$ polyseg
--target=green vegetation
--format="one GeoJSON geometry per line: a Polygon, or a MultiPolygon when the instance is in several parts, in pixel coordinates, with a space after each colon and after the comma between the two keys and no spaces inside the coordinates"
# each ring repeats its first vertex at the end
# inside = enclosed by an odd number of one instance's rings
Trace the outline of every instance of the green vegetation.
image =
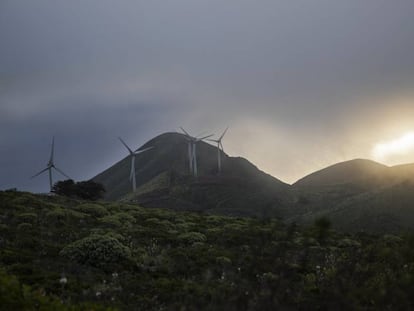
{"type": "Polygon", "coordinates": [[[147,209],[134,205],[100,202],[77,201],[58,196],[40,196],[13,191],[0,192],[0,310],[103,310],[107,308],[122,310],[335,310],[409,310],[414,308],[414,236],[409,234],[401,235],[370,235],[365,233],[347,234],[335,232],[327,218],[318,218],[314,224],[304,227],[283,224],[280,220],[268,218],[240,218],[156,209],[147,209]]]}
{"type": "Polygon", "coordinates": [[[35,290],[31,287],[26,285],[22,285],[16,277],[7,274],[2,270],[0,270],[0,310],[42,310],[59,311],[82,310],[96,310],[94,311],[104,310],[109,311],[114,309],[102,306],[92,303],[71,304],[69,305],[61,301],[58,297],[49,295],[46,294],[42,288],[35,290]]]}

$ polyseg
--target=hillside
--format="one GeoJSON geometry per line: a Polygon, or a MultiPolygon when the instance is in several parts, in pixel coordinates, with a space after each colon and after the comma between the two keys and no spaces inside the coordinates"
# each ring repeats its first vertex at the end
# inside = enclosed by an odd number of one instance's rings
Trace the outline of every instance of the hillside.
{"type": "Polygon", "coordinates": [[[318,221],[310,227],[288,226],[275,219],[264,220],[205,215],[161,209],[148,209],[134,205],[110,202],[90,202],[71,200],[57,196],[43,196],[11,191],[0,192],[0,310],[32,310],[38,307],[42,310],[103,310],[107,308],[122,310],[375,310],[409,310],[413,308],[414,266],[411,260],[414,256],[413,237],[392,235],[340,234],[329,229],[329,223],[318,221]]]}
{"type": "Polygon", "coordinates": [[[177,133],[164,133],[147,142],[140,149],[152,146],[155,148],[136,156],[136,167],[137,189],[133,194],[128,176],[130,171],[130,158],[125,158],[92,179],[97,182],[102,183],[107,190],[106,199],[111,200],[121,200],[125,202],[135,202],[147,207],[163,207],[243,216],[256,215],[265,215],[282,216],[287,205],[287,201],[289,185],[261,171],[247,160],[239,157],[230,157],[222,152],[222,173],[217,175],[217,147],[200,141],[197,145],[197,157],[199,177],[195,178],[189,174],[188,161],[188,144],[184,135],[177,133]]]}
{"type": "MultiPolygon", "coordinates": [[[[323,215],[327,217],[334,223],[336,227],[349,231],[384,232],[392,233],[390,232],[412,231],[414,227],[414,182],[410,181],[407,181],[384,188],[368,192],[345,200],[323,215]]],[[[315,218],[321,217],[316,214],[315,218]]]]}
{"type": "Polygon", "coordinates": [[[388,183],[391,177],[389,167],[373,161],[364,159],[355,159],[349,161],[338,163],[313,173],[304,177],[293,184],[293,187],[305,189],[315,189],[323,187],[344,186],[351,184],[365,190],[366,189],[371,189],[388,183]]]}
{"type": "Polygon", "coordinates": [[[390,167],[368,160],[356,159],[331,166],[304,177],[292,186],[296,202],[292,207],[290,220],[299,222],[310,223],[319,217],[324,216],[328,217],[338,229],[350,231],[385,232],[397,232],[403,230],[412,230],[414,223],[414,197],[413,178],[414,166],[410,164],[390,167]]]}

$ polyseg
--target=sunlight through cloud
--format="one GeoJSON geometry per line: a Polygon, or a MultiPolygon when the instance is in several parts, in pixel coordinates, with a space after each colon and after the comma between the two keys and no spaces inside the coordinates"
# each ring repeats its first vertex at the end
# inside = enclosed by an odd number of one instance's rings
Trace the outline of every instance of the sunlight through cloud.
{"type": "Polygon", "coordinates": [[[382,161],[386,161],[389,157],[406,155],[412,153],[414,154],[414,132],[408,132],[401,137],[387,142],[380,143],[375,146],[373,150],[373,155],[376,160],[382,161]]]}

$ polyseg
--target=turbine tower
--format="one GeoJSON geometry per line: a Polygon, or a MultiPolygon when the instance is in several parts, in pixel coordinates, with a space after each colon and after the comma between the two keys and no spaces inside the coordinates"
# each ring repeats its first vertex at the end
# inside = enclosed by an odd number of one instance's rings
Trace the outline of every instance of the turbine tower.
{"type": "Polygon", "coordinates": [[[52,178],[52,169],[54,169],[61,174],[67,178],[70,179],[70,177],[68,176],[62,171],[54,165],[54,137],[52,138],[51,153],[50,158],[45,169],[44,169],[38,173],[32,176],[31,178],[34,178],[38,176],[47,171],[48,171],[50,188],[50,192],[52,192],[53,183],[52,178]]]}
{"type": "Polygon", "coordinates": [[[135,156],[141,153],[153,148],[154,147],[150,147],[140,150],[138,150],[132,151],[128,145],[119,137],[118,137],[121,142],[126,148],[128,151],[131,158],[131,167],[129,179],[130,179],[132,183],[132,188],[134,193],[136,190],[136,183],[135,164],[135,156]]]}
{"type": "Polygon", "coordinates": [[[185,128],[180,127],[181,131],[182,130],[185,135],[188,142],[188,153],[189,163],[190,173],[195,177],[199,176],[198,175],[197,157],[196,154],[196,146],[198,142],[210,137],[214,135],[212,134],[202,137],[195,137],[191,136],[188,132],[183,129],[185,128]]]}
{"type": "Polygon", "coordinates": [[[218,174],[222,173],[221,172],[221,166],[222,168],[221,159],[221,152],[225,153],[224,152],[224,149],[222,144],[222,140],[228,129],[228,127],[227,127],[222,134],[218,139],[207,139],[210,141],[217,143],[218,159],[218,174]]]}

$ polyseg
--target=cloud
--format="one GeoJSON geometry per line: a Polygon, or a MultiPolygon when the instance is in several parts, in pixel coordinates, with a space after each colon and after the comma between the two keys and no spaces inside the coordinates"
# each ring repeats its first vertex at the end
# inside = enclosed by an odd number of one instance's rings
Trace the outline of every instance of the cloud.
{"type": "Polygon", "coordinates": [[[40,0],[36,1],[3,1],[0,5],[0,128],[3,134],[0,140],[5,155],[1,161],[1,169],[7,173],[0,182],[0,188],[16,185],[33,189],[24,179],[31,169],[43,163],[51,135],[56,134],[62,162],[79,177],[86,178],[102,170],[122,156],[121,151],[113,146],[113,137],[120,135],[131,141],[142,142],[163,131],[183,126],[197,132],[206,131],[219,132],[229,125],[230,129],[225,144],[229,154],[246,156],[261,168],[286,181],[292,181],[315,169],[352,157],[371,157],[372,145],[386,137],[397,136],[409,131],[414,119],[412,112],[414,72],[412,57],[414,50],[412,13],[414,5],[410,0],[393,3],[387,1],[363,2],[355,0],[338,2],[324,0],[287,2],[279,1],[216,0],[208,1],[140,1],[78,0],[62,2],[40,0]]]}

